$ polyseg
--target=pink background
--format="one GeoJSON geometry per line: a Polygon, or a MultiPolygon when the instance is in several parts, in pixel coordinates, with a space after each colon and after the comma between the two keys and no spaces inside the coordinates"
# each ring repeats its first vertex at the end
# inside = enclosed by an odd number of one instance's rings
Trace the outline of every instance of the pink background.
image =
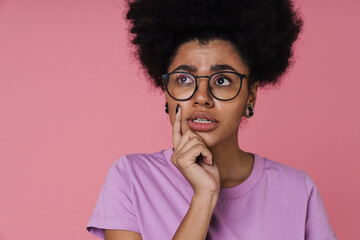
{"type": "MultiPolygon", "coordinates": [[[[135,61],[129,57],[131,53],[127,43],[126,26],[122,18],[123,8],[120,0],[31,0],[0,0],[0,219],[0,240],[39,239],[96,239],[85,230],[110,165],[123,154],[135,152],[152,152],[171,147],[171,126],[165,113],[163,95],[149,87],[135,61]]],[[[291,166],[305,170],[315,180],[324,201],[332,225],[340,240],[360,240],[360,146],[359,142],[360,122],[359,104],[360,100],[360,0],[337,1],[301,0],[297,4],[302,10],[305,21],[304,32],[296,47],[296,64],[286,76],[281,88],[259,91],[255,115],[239,133],[240,147],[247,151],[251,151],[291,166]]]]}

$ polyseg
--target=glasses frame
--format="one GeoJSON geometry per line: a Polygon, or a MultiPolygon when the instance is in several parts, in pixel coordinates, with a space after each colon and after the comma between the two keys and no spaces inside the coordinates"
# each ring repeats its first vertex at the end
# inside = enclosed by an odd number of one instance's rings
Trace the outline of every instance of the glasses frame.
{"type": "Polygon", "coordinates": [[[168,91],[169,96],[178,101],[186,101],[192,98],[195,93],[198,89],[198,85],[197,80],[199,78],[208,78],[208,88],[211,95],[216,99],[222,101],[229,101],[237,97],[241,90],[242,86],[243,78],[248,78],[248,76],[247,75],[232,71],[222,71],[216,72],[212,74],[209,76],[196,76],[188,72],[178,71],[173,72],[167,73],[162,75],[163,82],[165,86],[167,93],[168,91]],[[239,76],[240,78],[240,85],[239,89],[237,93],[233,98],[227,99],[222,99],[218,98],[212,93],[210,83],[210,79],[215,75],[220,73],[233,73],[239,76]],[[195,89],[194,91],[190,97],[185,99],[178,99],[172,96],[169,91],[166,82],[170,75],[174,74],[177,73],[182,73],[187,74],[191,76],[195,79],[195,89]]]}

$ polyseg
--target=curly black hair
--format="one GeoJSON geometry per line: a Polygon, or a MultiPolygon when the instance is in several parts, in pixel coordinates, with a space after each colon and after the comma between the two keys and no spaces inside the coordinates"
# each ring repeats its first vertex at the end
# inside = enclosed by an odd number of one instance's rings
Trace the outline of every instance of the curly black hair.
{"type": "Polygon", "coordinates": [[[243,61],[247,64],[249,71],[250,87],[255,81],[259,81],[260,88],[268,84],[275,85],[292,62],[292,45],[297,38],[301,30],[303,22],[298,11],[294,10],[294,3],[290,0],[156,0],[126,0],[127,9],[126,17],[130,24],[129,32],[132,37],[130,41],[136,47],[136,54],[149,78],[155,86],[165,90],[161,77],[167,70],[178,49],[183,43],[193,40],[197,40],[202,44],[206,44],[211,40],[217,39],[230,41],[237,50],[243,61]]]}

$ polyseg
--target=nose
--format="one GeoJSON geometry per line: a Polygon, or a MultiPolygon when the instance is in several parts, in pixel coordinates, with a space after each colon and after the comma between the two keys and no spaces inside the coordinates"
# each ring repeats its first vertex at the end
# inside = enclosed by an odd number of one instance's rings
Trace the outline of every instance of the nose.
{"type": "Polygon", "coordinates": [[[198,86],[196,91],[193,97],[194,97],[194,104],[197,105],[209,107],[211,107],[214,105],[212,96],[208,88],[208,83],[207,79],[203,78],[203,79],[198,78],[197,80],[198,82],[198,86]]]}

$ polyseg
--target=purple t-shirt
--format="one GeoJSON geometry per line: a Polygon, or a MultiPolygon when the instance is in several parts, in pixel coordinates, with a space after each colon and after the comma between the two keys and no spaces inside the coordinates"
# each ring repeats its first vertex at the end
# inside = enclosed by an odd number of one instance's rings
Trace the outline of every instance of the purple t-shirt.
{"type": "MultiPolygon", "coordinates": [[[[319,192],[313,181],[304,171],[293,168],[254,154],[254,166],[250,176],[242,183],[234,187],[221,189],[210,223],[206,239],[231,240],[243,239],[252,240],[331,240],[337,239],[331,227],[319,192]]],[[[132,154],[124,155],[111,166],[100,194],[94,211],[87,226],[88,231],[99,237],[104,239],[104,229],[115,229],[139,232],[144,240],[170,240],[173,236],[181,223],[189,208],[193,192],[192,188],[185,178],[170,160],[173,148],[150,154],[132,154]]]]}

